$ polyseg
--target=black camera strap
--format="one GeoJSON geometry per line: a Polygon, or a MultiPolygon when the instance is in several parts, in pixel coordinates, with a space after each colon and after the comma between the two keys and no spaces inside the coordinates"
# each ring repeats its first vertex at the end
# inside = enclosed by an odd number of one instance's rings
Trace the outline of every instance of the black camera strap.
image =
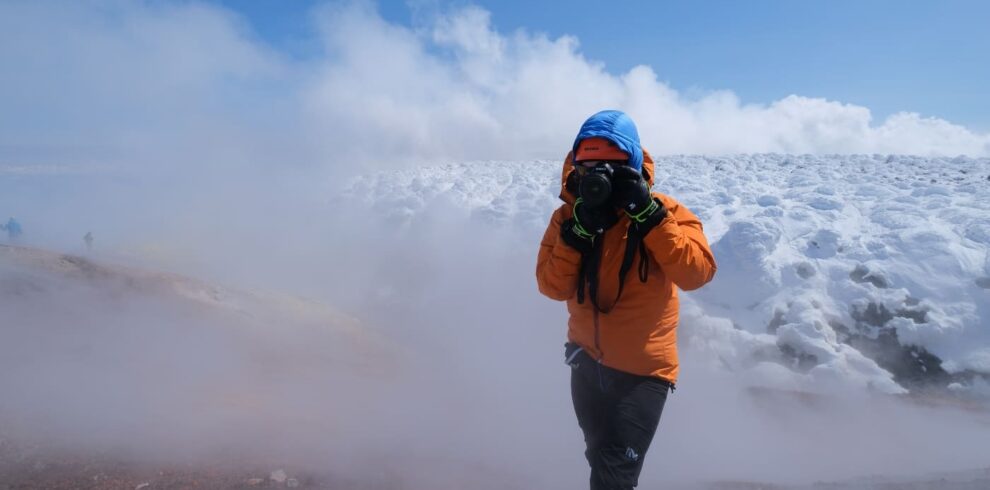
{"type": "Polygon", "coordinates": [[[622,295],[626,276],[631,268],[638,250],[640,259],[638,267],[638,275],[641,282],[647,282],[649,270],[649,259],[642,234],[637,223],[631,223],[627,232],[626,246],[619,272],[619,286],[616,297],[608,309],[601,308],[598,300],[599,272],[602,252],[603,234],[597,237],[589,254],[583,254],[578,276],[577,295],[578,303],[583,304],[584,300],[585,282],[587,282],[589,295],[594,306],[600,313],[608,313],[614,309],[622,295]]]}

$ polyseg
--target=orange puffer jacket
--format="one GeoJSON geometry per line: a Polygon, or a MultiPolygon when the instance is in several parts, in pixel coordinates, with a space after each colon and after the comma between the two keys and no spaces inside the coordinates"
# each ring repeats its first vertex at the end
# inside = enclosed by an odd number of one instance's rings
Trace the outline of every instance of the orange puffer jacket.
{"type": "MultiPolygon", "coordinates": [[[[626,248],[627,231],[631,221],[619,210],[620,221],[604,233],[599,273],[598,300],[603,313],[597,310],[587,296],[581,304],[576,300],[581,254],[560,238],[562,223],[572,217],[575,196],[566,189],[567,178],[572,170],[570,153],[564,162],[560,197],[565,203],[555,210],[540,245],[536,273],[539,290],[551,299],[567,302],[569,314],[568,339],[584,348],[590,355],[606,366],[633,374],[658,377],[676,384],[679,369],[676,333],[679,313],[677,289],[694,290],[709,282],[715,274],[716,264],[698,217],[672,197],[657,193],[669,215],[643,238],[649,258],[649,273],[646,283],[641,282],[634,270],[628,274],[620,300],[613,305],[619,286],[619,272],[626,248]]],[[[644,149],[643,169],[651,186],[654,180],[654,161],[644,149]]]]}

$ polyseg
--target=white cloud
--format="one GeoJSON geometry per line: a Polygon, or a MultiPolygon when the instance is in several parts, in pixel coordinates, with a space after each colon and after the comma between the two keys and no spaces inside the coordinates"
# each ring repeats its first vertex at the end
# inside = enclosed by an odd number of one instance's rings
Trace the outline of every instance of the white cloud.
{"type": "Polygon", "coordinates": [[[656,153],[899,153],[984,156],[990,154],[990,137],[944,120],[899,112],[876,125],[866,107],[793,95],[767,105],[744,104],[731,91],[716,91],[689,99],[659,79],[651,67],[638,66],[621,75],[607,72],[602,63],[583,57],[577,37],[554,38],[523,31],[503,34],[494,29],[488,12],[476,6],[434,16],[426,28],[419,29],[388,23],[368,4],[328,5],[313,12],[325,50],[320,56],[295,62],[251,34],[245,19],[220,7],[192,3],[170,4],[121,2],[44,4],[13,2],[0,5],[0,64],[6,74],[0,82],[0,102],[6,109],[0,117],[0,157],[37,158],[39,153],[64,164],[86,155],[78,147],[99,148],[123,162],[237,168],[291,161],[330,168],[341,160],[386,163],[400,160],[554,158],[564,155],[582,119],[603,107],[628,110],[639,123],[645,147],[656,153]]]}
{"type": "Polygon", "coordinates": [[[913,153],[927,155],[990,155],[990,135],[976,133],[943,120],[906,113],[896,114],[875,126],[868,108],[794,95],[765,106],[743,104],[731,91],[717,91],[692,100],[659,80],[651,67],[639,66],[619,76],[606,72],[601,63],[583,57],[576,37],[553,38],[521,31],[506,35],[493,30],[487,10],[471,7],[437,17],[430,31],[422,32],[387,24],[367,8],[342,8],[323,19],[329,51],[344,54],[335,62],[326,60],[327,74],[314,82],[320,114],[332,121],[348,120],[354,123],[348,130],[382,142],[378,148],[390,148],[423,158],[482,158],[559,157],[567,148],[580,122],[593,112],[608,107],[625,109],[639,122],[645,146],[657,153],[729,153],[752,152],[824,153],[913,153]]]}

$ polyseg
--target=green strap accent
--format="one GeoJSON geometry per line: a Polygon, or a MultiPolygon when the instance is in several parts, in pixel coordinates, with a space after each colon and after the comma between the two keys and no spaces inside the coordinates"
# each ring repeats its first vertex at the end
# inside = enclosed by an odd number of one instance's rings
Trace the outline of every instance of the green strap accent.
{"type": "Polygon", "coordinates": [[[593,233],[589,233],[583,226],[578,219],[576,211],[578,206],[583,203],[583,198],[578,198],[575,202],[573,207],[574,211],[573,215],[574,221],[573,231],[580,237],[586,239],[593,239],[595,235],[593,233]]]}
{"type": "Polygon", "coordinates": [[[651,199],[650,204],[647,208],[634,215],[627,213],[630,218],[638,223],[642,223],[654,212],[659,208],[659,206],[656,201],[651,199]]]}
{"type": "Polygon", "coordinates": [[[592,239],[594,236],[594,234],[590,233],[581,225],[579,221],[575,220],[575,222],[572,229],[579,237],[587,239],[592,239]]]}

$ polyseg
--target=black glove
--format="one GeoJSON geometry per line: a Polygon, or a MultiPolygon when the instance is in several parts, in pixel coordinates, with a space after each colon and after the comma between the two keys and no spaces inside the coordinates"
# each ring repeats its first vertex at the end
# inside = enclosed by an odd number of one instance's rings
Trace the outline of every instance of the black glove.
{"type": "Polygon", "coordinates": [[[653,198],[649,185],[640,172],[631,167],[623,165],[616,168],[612,175],[613,188],[611,203],[616,207],[624,210],[631,220],[637,224],[640,231],[644,234],[661,222],[666,217],[667,212],[659,199],[653,198]]]}
{"type": "Polygon", "coordinates": [[[613,172],[612,179],[613,188],[610,202],[616,207],[625,211],[631,215],[635,215],[644,208],[648,207],[652,199],[649,185],[639,171],[626,165],[616,166],[613,172]]]}
{"type": "Polygon", "coordinates": [[[593,244],[592,237],[582,237],[575,229],[576,220],[572,218],[562,222],[561,233],[561,239],[572,248],[578,251],[583,255],[587,255],[591,253],[593,248],[593,244]]]}
{"type": "Polygon", "coordinates": [[[602,234],[618,222],[618,217],[614,209],[607,205],[603,205],[596,207],[592,207],[585,204],[582,198],[578,198],[575,203],[573,215],[575,223],[582,233],[578,234],[590,237],[602,234]]]}
{"type": "Polygon", "coordinates": [[[614,209],[609,206],[590,207],[583,203],[583,199],[578,198],[574,205],[573,218],[564,222],[562,226],[562,238],[567,244],[583,253],[590,253],[594,238],[602,234],[619,221],[614,209]]]}

